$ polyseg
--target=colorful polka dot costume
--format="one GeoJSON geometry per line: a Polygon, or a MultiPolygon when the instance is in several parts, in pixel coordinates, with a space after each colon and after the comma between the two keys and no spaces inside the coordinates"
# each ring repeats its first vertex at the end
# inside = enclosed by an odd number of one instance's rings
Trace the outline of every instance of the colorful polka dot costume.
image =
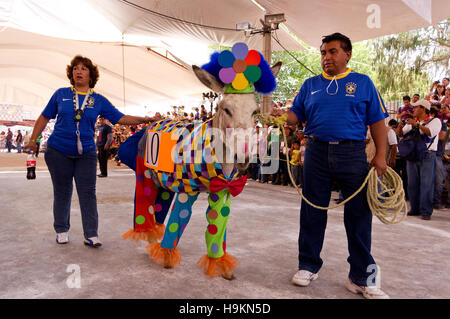
{"type": "Polygon", "coordinates": [[[206,218],[208,222],[205,233],[207,254],[200,259],[198,263],[208,275],[213,276],[226,273],[234,269],[237,264],[238,260],[226,253],[226,232],[228,219],[230,212],[230,190],[234,197],[239,194],[245,184],[246,177],[239,177],[238,171],[234,170],[228,177],[223,173],[221,164],[216,161],[212,162],[205,160],[205,155],[215,159],[211,143],[210,129],[213,121],[209,121],[197,126],[189,125],[180,122],[166,120],[153,123],[148,129],[156,131],[175,132],[181,136],[176,147],[175,166],[174,172],[170,173],[147,168],[144,164],[143,156],[145,151],[146,130],[140,131],[121,145],[118,153],[122,161],[136,171],[136,180],[134,221],[134,228],[123,235],[124,239],[141,240],[146,240],[150,243],[147,248],[150,258],[167,267],[174,267],[180,263],[181,258],[177,247],[192,215],[192,206],[200,192],[209,192],[208,200],[209,206],[206,212],[206,218]],[[165,228],[164,223],[170,209],[170,215],[165,228]]]}
{"type": "MultiPolygon", "coordinates": [[[[143,160],[145,152],[147,130],[139,131],[119,146],[118,154],[121,161],[136,172],[135,208],[134,213],[134,227],[122,236],[134,240],[147,240],[151,243],[147,247],[150,258],[167,267],[174,267],[180,263],[181,258],[177,247],[192,215],[192,206],[200,192],[207,192],[209,206],[206,212],[207,225],[205,233],[207,254],[201,257],[198,263],[209,276],[221,275],[228,276],[238,263],[237,259],[227,253],[226,240],[227,224],[230,212],[230,196],[237,196],[246,184],[246,175],[240,177],[235,169],[228,177],[223,173],[221,164],[217,161],[211,142],[212,119],[197,126],[169,120],[164,120],[152,124],[149,129],[153,131],[171,132],[180,136],[175,150],[173,173],[146,168],[143,160]],[[171,210],[169,219],[165,228],[164,221],[169,210],[171,210]]],[[[270,66],[260,52],[248,49],[246,43],[236,43],[231,50],[212,53],[207,64],[202,65],[202,69],[224,84],[225,93],[250,93],[257,92],[264,95],[269,94],[275,90],[276,82],[270,66]]]]}

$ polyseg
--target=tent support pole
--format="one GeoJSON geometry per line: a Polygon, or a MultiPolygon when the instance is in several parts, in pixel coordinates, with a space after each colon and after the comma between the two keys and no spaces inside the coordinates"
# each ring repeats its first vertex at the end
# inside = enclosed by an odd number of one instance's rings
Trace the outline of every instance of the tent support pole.
{"type": "Polygon", "coordinates": [[[122,75],[123,93],[123,109],[125,114],[126,103],[125,92],[125,66],[124,49],[124,36],[122,32],[122,75]]]}
{"type": "MultiPolygon", "coordinates": [[[[271,64],[271,56],[272,52],[271,39],[272,31],[271,26],[264,23],[263,26],[263,55],[270,66],[271,64]]],[[[262,114],[266,114],[270,113],[272,101],[272,96],[271,94],[269,95],[263,95],[261,101],[261,112],[262,114]]],[[[263,22],[262,19],[261,22],[263,22]]]]}

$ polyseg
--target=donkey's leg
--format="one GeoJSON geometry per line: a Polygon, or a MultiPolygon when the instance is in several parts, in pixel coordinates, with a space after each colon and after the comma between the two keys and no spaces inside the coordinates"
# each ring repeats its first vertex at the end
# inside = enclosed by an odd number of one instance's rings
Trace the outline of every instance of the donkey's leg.
{"type": "Polygon", "coordinates": [[[236,267],[238,260],[226,252],[226,229],[228,218],[230,211],[230,194],[227,189],[215,193],[210,193],[208,198],[209,206],[206,213],[207,220],[209,224],[205,233],[207,249],[208,254],[203,256],[198,262],[198,265],[204,269],[207,275],[212,276],[221,275],[227,279],[235,279],[232,272],[236,267]]]}
{"type": "Polygon", "coordinates": [[[193,193],[177,193],[175,200],[164,235],[164,237],[161,243],[153,243],[147,246],[150,258],[167,268],[172,268],[178,265],[181,259],[180,253],[176,247],[179,243],[182,235],[190,219],[192,212],[192,206],[198,196],[198,191],[193,193]]]}
{"type": "Polygon", "coordinates": [[[173,191],[169,190],[159,187],[157,192],[155,201],[153,206],[149,208],[150,213],[154,215],[155,221],[155,225],[153,231],[149,233],[148,239],[149,243],[161,240],[163,237],[165,230],[164,222],[167,214],[170,208],[175,193],[173,191]]]}
{"type": "MultiPolygon", "coordinates": [[[[158,230],[156,226],[156,222],[154,213],[155,211],[155,200],[159,191],[159,189],[151,178],[151,174],[144,165],[142,158],[138,156],[136,163],[136,180],[134,206],[134,227],[122,235],[122,239],[130,239],[134,241],[144,240],[153,241],[158,239],[158,230]]],[[[162,238],[162,232],[159,230],[159,238],[162,238]]]]}
{"type": "Polygon", "coordinates": [[[173,191],[161,188],[156,197],[155,204],[155,220],[157,224],[159,224],[163,225],[166,217],[169,210],[175,194],[173,191]]]}

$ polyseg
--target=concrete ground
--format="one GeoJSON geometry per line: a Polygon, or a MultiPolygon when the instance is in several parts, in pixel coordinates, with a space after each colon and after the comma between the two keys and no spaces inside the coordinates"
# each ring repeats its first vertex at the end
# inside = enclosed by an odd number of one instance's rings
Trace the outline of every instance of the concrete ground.
{"type": "MultiPolygon", "coordinates": [[[[294,286],[290,281],[297,268],[297,246],[300,201],[295,190],[291,187],[262,184],[250,181],[240,196],[232,200],[227,237],[227,251],[240,260],[233,281],[207,277],[195,263],[206,252],[204,234],[207,224],[205,214],[207,202],[206,195],[200,195],[194,206],[194,212],[179,246],[182,257],[181,263],[177,268],[168,270],[149,259],[143,242],[136,243],[121,239],[121,234],[132,227],[134,184],[134,172],[126,167],[117,167],[110,161],[108,178],[97,180],[97,193],[100,238],[104,244],[99,250],[83,246],[80,212],[76,190],[72,198],[70,241],[67,245],[56,245],[53,227],[52,208],[53,194],[51,180],[41,155],[38,160],[37,180],[26,180],[25,154],[0,153],[0,298],[237,298],[264,299],[281,298],[294,299],[317,298],[362,298],[349,293],[344,286],[349,267],[346,260],[348,255],[342,208],[329,211],[325,242],[322,253],[324,264],[316,281],[306,288],[294,286]]],[[[417,217],[409,217],[404,222],[394,225],[383,225],[375,216],[373,220],[372,254],[380,267],[382,289],[393,298],[450,298],[450,209],[434,211],[431,221],[424,221],[417,217]]]]}

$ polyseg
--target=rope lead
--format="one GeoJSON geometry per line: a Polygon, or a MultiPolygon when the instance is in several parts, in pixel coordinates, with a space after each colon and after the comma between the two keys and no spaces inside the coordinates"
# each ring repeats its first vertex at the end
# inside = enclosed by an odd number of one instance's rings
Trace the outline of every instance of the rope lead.
{"type": "MultiPolygon", "coordinates": [[[[405,219],[407,215],[407,205],[405,199],[405,195],[401,178],[392,168],[388,167],[386,172],[379,178],[374,167],[371,168],[363,183],[357,191],[353,194],[343,201],[335,206],[325,207],[318,206],[312,203],[304,196],[292,177],[290,166],[289,152],[286,153],[288,172],[291,181],[301,198],[314,208],[324,210],[333,209],[344,205],[359,193],[360,193],[367,184],[367,199],[369,207],[374,215],[384,224],[394,224],[399,223],[405,219]]],[[[260,114],[257,118],[263,123],[280,127],[280,121],[273,121],[269,118],[264,117],[260,114]]],[[[284,143],[287,147],[287,141],[285,133],[283,129],[281,129],[283,135],[284,143]]]]}

